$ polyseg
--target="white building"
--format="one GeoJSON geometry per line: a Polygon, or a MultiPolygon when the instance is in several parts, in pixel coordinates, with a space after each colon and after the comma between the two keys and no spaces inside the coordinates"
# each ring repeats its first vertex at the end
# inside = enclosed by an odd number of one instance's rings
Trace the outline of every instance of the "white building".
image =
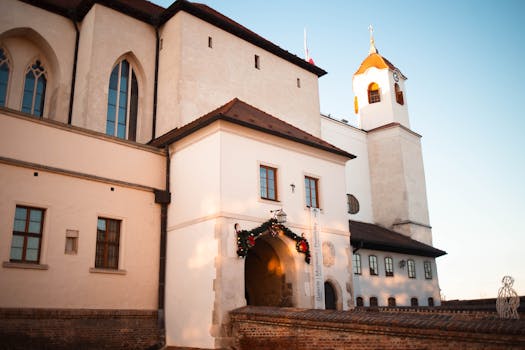
{"type": "Polygon", "coordinates": [[[245,304],[350,310],[358,299],[387,306],[389,298],[396,298],[396,305],[408,305],[414,297],[424,307],[430,298],[440,303],[435,258],[444,253],[432,247],[419,136],[409,129],[403,74],[375,52],[371,52],[353,78],[361,126],[357,129],[319,114],[318,78],[327,72],[280,48],[205,5],[179,0],[165,10],[146,1],[6,1],[0,2],[0,220],[5,223],[0,228],[0,306],[33,309],[158,310],[168,345],[214,348],[228,345],[228,312],[245,304]]]}

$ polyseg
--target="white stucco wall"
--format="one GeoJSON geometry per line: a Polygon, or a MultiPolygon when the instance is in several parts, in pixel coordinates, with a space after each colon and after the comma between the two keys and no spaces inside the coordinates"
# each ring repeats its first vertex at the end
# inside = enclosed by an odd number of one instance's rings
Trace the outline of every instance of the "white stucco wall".
{"type": "Polygon", "coordinates": [[[136,146],[132,143],[121,142],[102,135],[98,135],[62,125],[42,122],[35,118],[19,116],[8,112],[0,113],[0,154],[4,157],[37,164],[131,183],[161,189],[165,187],[165,158],[162,152],[151,147],[143,146],[136,146]]]}
{"type": "Polygon", "coordinates": [[[316,75],[195,17],[184,12],[179,12],[161,28],[162,46],[159,69],[159,110],[157,131],[158,135],[185,124],[221,106],[236,97],[268,113],[278,117],[316,136],[320,136],[319,112],[318,79],[316,75]],[[260,69],[254,68],[254,55],[260,56],[260,69]],[[208,48],[208,37],[212,37],[213,47],[208,48]],[[297,78],[301,80],[301,88],[297,87],[297,78]]]}
{"type": "Polygon", "coordinates": [[[346,162],[345,170],[346,174],[346,194],[352,194],[358,199],[360,208],[359,212],[355,214],[348,214],[349,219],[366,222],[374,222],[372,203],[369,162],[367,133],[354,127],[321,115],[321,124],[322,138],[328,142],[356,156],[357,157],[346,162]]]}
{"type": "MultiPolygon", "coordinates": [[[[410,221],[429,226],[429,219],[426,192],[426,187],[420,141],[420,136],[399,126],[393,126],[388,128],[378,129],[368,133],[369,158],[374,215],[376,222],[390,228],[396,223],[410,221]]],[[[428,244],[433,243],[429,229],[419,232],[414,238],[428,244]]],[[[411,236],[411,232],[402,232],[411,236]]]]}
{"type": "Polygon", "coordinates": [[[0,259],[1,263],[9,261],[15,209],[17,205],[28,206],[45,209],[40,264],[49,266],[47,270],[40,270],[0,266],[0,307],[118,309],[156,309],[157,305],[160,228],[160,206],[154,203],[154,195],[150,192],[41,171],[34,177],[34,170],[0,163],[0,181],[3,189],[0,198],[0,239],[0,259]],[[121,220],[121,230],[119,252],[119,268],[123,274],[95,273],[89,270],[94,267],[97,229],[97,221],[99,217],[121,220]],[[78,230],[78,255],[65,254],[66,230],[78,230]]]}
{"type": "Polygon", "coordinates": [[[0,221],[4,223],[0,228],[0,261],[9,263],[15,207],[21,205],[45,209],[44,225],[40,264],[49,266],[47,270],[26,269],[3,266],[0,270],[0,300],[3,307],[28,307],[138,309],[155,309],[157,300],[160,221],[160,206],[155,203],[152,188],[164,189],[163,175],[165,160],[163,153],[146,147],[119,141],[59,124],[5,112],[0,114],[0,180],[2,195],[0,199],[0,221]],[[94,266],[98,216],[122,221],[119,260],[119,268],[124,274],[110,274],[89,272],[94,266]],[[79,231],[78,255],[65,254],[66,229],[79,231]]]}
{"type": "Polygon", "coordinates": [[[215,220],[208,220],[168,231],[166,286],[166,341],[168,345],[176,345],[203,348],[214,348],[214,340],[210,332],[212,324],[213,306],[215,298],[214,288],[215,270],[215,264],[218,254],[218,244],[215,234],[215,220]]]}
{"type": "Polygon", "coordinates": [[[362,271],[361,275],[354,274],[354,298],[361,297],[363,298],[365,306],[369,306],[369,301],[370,297],[377,297],[379,306],[388,306],[388,297],[395,297],[397,306],[410,306],[410,300],[414,297],[418,298],[419,306],[428,306],[428,298],[433,297],[435,306],[440,305],[440,292],[435,259],[430,257],[424,257],[405,254],[387,252],[364,249],[360,249],[356,254],[360,254],[362,271]],[[408,268],[406,264],[402,269],[399,264],[401,260],[407,261],[409,259],[413,259],[416,267],[416,279],[408,278],[408,268]],[[378,276],[370,275],[369,266],[369,255],[377,255],[378,267],[378,276]],[[392,257],[393,261],[394,277],[385,277],[385,257],[392,257]],[[424,268],[424,261],[431,261],[433,279],[425,279],[424,268]]]}
{"type": "MultiPolygon", "coordinates": [[[[344,307],[348,308],[350,275],[348,271],[349,261],[349,241],[344,180],[345,158],[226,122],[218,121],[175,143],[170,147],[171,157],[171,183],[172,203],[169,208],[168,233],[167,331],[170,345],[201,347],[209,346],[210,342],[223,336],[221,324],[231,309],[245,305],[244,292],[244,261],[236,256],[236,235],[233,229],[235,223],[239,223],[241,229],[251,230],[272,217],[270,210],[283,208],[288,215],[286,226],[300,236],[303,232],[309,240],[312,250],[310,212],[305,206],[304,175],[316,176],[319,180],[321,212],[319,216],[319,230],[323,240],[332,240],[337,252],[336,263],[329,271],[330,278],[335,279],[342,290],[341,296],[344,307]],[[277,167],[278,201],[260,200],[259,168],[261,164],[277,167]],[[196,277],[188,262],[200,254],[204,256],[196,277]],[[194,313],[199,313],[198,330],[182,324],[188,318],[195,320],[194,313]],[[179,288],[178,283],[191,274],[187,287],[179,288]],[[292,183],[296,185],[293,193],[291,188],[292,183]],[[226,283],[233,280],[238,282],[226,283]]],[[[293,290],[295,307],[313,307],[312,284],[312,266],[304,263],[304,255],[296,252],[294,241],[284,237],[283,242],[293,261],[293,290]]]]}

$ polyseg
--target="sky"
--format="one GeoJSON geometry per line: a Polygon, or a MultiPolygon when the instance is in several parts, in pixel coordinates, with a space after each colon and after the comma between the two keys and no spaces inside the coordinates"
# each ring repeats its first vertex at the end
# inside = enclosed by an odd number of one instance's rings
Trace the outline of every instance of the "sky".
{"type": "MultiPolygon", "coordinates": [[[[389,60],[407,76],[405,97],[409,110],[411,129],[423,136],[422,143],[433,244],[449,254],[437,259],[439,279],[442,295],[446,300],[496,297],[504,275],[515,277],[514,288],[520,296],[525,294],[525,240],[525,92],[525,70],[522,66],[525,56],[525,1],[496,0],[396,0],[355,1],[341,0],[274,0],[258,1],[236,0],[199,0],[290,52],[303,57],[303,30],[307,28],[309,52],[316,64],[329,73],[319,79],[321,113],[356,123],[353,105],[352,76],[369,52],[369,24],[374,26],[375,44],[381,55],[389,60]]],[[[155,0],[157,4],[167,8],[173,1],[155,0]]]]}

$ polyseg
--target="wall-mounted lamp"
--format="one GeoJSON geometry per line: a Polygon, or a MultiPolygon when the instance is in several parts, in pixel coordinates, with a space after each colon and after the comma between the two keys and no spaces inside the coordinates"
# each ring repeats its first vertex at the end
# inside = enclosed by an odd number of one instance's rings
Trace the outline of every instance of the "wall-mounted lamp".
{"type": "Polygon", "coordinates": [[[291,183],[293,184],[290,184],[291,190],[292,188],[292,193],[294,193],[295,189],[295,184],[291,183]]]}
{"type": "Polygon", "coordinates": [[[287,218],[287,214],[282,209],[274,210],[269,211],[274,214],[274,217],[280,225],[286,222],[287,218]]]}
{"type": "Polygon", "coordinates": [[[240,225],[237,223],[234,224],[234,229],[237,234],[240,230],[240,225]]]}
{"type": "Polygon", "coordinates": [[[406,261],[405,260],[401,260],[400,262],[399,260],[399,266],[400,268],[404,268],[406,264],[406,261]]]}

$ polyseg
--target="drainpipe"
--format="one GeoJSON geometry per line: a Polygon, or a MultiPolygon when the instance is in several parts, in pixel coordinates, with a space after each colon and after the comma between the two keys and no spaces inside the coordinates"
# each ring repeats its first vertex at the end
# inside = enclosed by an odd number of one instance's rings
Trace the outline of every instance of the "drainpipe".
{"type": "Polygon", "coordinates": [[[161,205],[161,212],[160,219],[161,223],[160,228],[160,241],[159,264],[158,302],[158,326],[162,333],[163,341],[162,339],[163,346],[165,342],[164,336],[165,334],[165,289],[166,273],[167,239],[168,206],[171,201],[170,186],[170,158],[169,145],[165,145],[166,159],[166,172],[165,176],[166,180],[165,186],[165,190],[155,190],[155,202],[161,205]]]}
{"type": "Polygon", "coordinates": [[[156,43],[155,67],[154,78],[154,83],[153,106],[153,112],[152,135],[152,140],[154,140],[156,136],[157,108],[158,85],[158,78],[160,47],[160,42],[159,29],[158,25],[155,25],[156,43]]]}
{"type": "Polygon", "coordinates": [[[74,26],[76,33],[75,45],[74,56],[73,69],[72,71],[71,88],[69,105],[68,120],[68,125],[72,125],[72,117],[74,97],[75,91],[76,73],[78,56],[79,40],[79,34],[80,34],[78,26],[76,19],[76,13],[72,10],[70,18],[74,26]]]}

